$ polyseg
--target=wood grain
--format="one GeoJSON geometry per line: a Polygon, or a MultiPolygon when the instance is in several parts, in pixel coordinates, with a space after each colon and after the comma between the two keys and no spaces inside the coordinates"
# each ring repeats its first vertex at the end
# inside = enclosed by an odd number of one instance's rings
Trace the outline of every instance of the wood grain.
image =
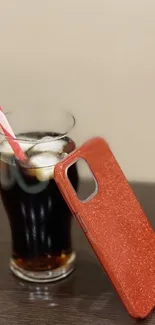
{"type": "MultiPolygon", "coordinates": [[[[27,283],[20,280],[12,275],[8,268],[8,263],[10,252],[10,234],[8,222],[1,202],[0,204],[0,213],[1,217],[0,232],[0,317],[0,325],[62,325],[82,325],[129,325],[137,324],[137,321],[131,318],[127,313],[111,285],[80,229],[75,221],[73,223],[73,240],[77,253],[77,264],[76,269],[73,274],[66,279],[53,284],[40,285],[27,283]]],[[[132,184],[134,190],[150,220],[153,226],[155,226],[155,184],[145,184],[132,184]]],[[[155,311],[147,319],[143,321],[143,325],[155,325],[155,311]]],[[[87,191],[91,184],[84,183],[81,190],[87,191]]]]}

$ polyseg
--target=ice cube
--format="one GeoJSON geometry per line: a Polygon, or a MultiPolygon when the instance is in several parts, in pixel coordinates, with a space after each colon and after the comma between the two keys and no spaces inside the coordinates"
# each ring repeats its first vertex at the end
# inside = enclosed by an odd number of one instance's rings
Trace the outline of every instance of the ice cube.
{"type": "Polygon", "coordinates": [[[65,140],[60,139],[58,140],[54,140],[54,137],[45,137],[43,138],[29,150],[29,153],[38,152],[44,152],[46,151],[60,154],[64,151],[63,150],[67,143],[65,140]]]}
{"type": "Polygon", "coordinates": [[[0,145],[0,152],[1,154],[5,154],[9,155],[13,154],[13,151],[11,147],[7,141],[5,139],[0,145]]]}
{"type": "MultiPolygon", "coordinates": [[[[0,153],[2,154],[9,155],[13,155],[14,153],[9,143],[5,140],[0,144],[0,153]]],[[[25,152],[32,147],[32,143],[20,141],[18,141],[18,142],[22,148],[24,152],[25,152]]]]}
{"type": "Polygon", "coordinates": [[[33,143],[31,143],[27,141],[28,142],[24,141],[26,142],[22,141],[18,141],[24,152],[25,152],[30,149],[33,145],[33,143]]]}
{"type": "Polygon", "coordinates": [[[55,165],[66,155],[59,156],[53,153],[49,152],[42,152],[44,153],[33,155],[35,156],[30,157],[29,162],[32,167],[32,168],[36,168],[36,177],[41,181],[45,181],[49,179],[54,177],[54,169],[55,165]]]}
{"type": "Polygon", "coordinates": [[[53,153],[49,152],[43,152],[43,153],[32,155],[34,156],[31,156],[29,160],[30,164],[37,168],[40,167],[40,168],[43,167],[50,167],[54,165],[60,161],[62,159],[59,156],[53,153]]]}
{"type": "Polygon", "coordinates": [[[35,172],[36,178],[40,181],[46,181],[50,179],[54,178],[54,166],[52,166],[50,167],[40,168],[36,169],[36,174],[35,172]]]}

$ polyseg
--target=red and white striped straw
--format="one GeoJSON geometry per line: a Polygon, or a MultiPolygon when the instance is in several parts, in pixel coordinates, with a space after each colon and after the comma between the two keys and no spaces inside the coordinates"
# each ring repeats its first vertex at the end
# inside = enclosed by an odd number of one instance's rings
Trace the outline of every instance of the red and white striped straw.
{"type": "Polygon", "coordinates": [[[9,143],[13,150],[16,157],[20,160],[27,160],[27,158],[21,147],[18,142],[14,133],[3,111],[1,107],[0,108],[0,127],[1,127],[4,134],[6,138],[6,139],[9,143]]]}

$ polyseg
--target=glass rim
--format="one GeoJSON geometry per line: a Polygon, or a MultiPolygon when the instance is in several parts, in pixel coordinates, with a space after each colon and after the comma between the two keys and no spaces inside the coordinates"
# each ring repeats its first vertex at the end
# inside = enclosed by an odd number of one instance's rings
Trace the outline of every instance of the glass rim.
{"type": "MultiPolygon", "coordinates": [[[[39,142],[40,143],[46,143],[51,142],[62,139],[66,136],[67,136],[69,132],[73,129],[76,123],[76,120],[74,115],[68,111],[61,109],[60,110],[61,112],[66,114],[67,115],[72,119],[72,123],[71,124],[66,131],[67,132],[60,133],[60,135],[53,136],[53,138],[51,139],[38,139],[38,140],[34,138],[35,139],[23,139],[22,136],[24,137],[24,133],[26,137],[26,130],[25,132],[21,132],[20,131],[19,136],[15,134],[16,138],[13,139],[9,136],[6,136],[0,129],[0,136],[1,134],[4,138],[3,141],[7,141],[7,139],[12,139],[12,141],[19,141],[21,143],[35,143],[35,144],[39,142]],[[20,136],[21,133],[21,138],[20,136]]],[[[12,111],[9,111],[5,112],[5,115],[8,116],[13,113],[12,111]]],[[[27,132],[30,133],[34,131],[32,131],[27,132]]]]}

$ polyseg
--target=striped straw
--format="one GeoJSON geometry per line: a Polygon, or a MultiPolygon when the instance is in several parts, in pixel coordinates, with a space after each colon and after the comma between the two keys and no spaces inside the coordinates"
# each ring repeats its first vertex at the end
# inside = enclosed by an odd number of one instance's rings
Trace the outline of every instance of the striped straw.
{"type": "Polygon", "coordinates": [[[3,111],[1,107],[0,108],[0,126],[5,136],[11,147],[14,152],[15,156],[20,160],[27,160],[27,158],[21,147],[18,142],[14,133],[3,111]]]}

